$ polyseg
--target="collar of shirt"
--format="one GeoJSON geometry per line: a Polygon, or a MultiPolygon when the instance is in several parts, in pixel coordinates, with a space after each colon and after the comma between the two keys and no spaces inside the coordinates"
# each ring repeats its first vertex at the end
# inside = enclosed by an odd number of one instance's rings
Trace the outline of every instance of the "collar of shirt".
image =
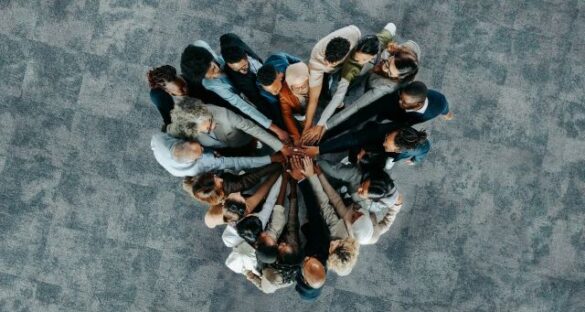
{"type": "Polygon", "coordinates": [[[249,56],[247,56],[247,57],[249,64],[249,69],[252,73],[257,74],[258,69],[263,65],[257,60],[249,56]]]}
{"type": "Polygon", "coordinates": [[[413,109],[408,109],[404,111],[408,112],[413,112],[421,114],[424,114],[428,106],[428,98],[426,98],[424,104],[422,108],[417,110],[413,109]]]}

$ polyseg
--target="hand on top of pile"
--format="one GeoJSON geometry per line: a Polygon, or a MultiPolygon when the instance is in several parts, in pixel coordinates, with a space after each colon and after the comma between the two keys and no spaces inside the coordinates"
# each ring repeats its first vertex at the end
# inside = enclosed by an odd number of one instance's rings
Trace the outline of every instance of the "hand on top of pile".
{"type": "Polygon", "coordinates": [[[318,143],[319,143],[325,132],[324,126],[316,125],[304,131],[301,137],[300,142],[301,145],[314,145],[318,143]]]}

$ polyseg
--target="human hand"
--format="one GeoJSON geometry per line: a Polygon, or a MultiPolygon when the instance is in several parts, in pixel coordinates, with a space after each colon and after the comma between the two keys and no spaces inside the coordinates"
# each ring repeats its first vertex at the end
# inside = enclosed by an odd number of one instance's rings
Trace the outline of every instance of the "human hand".
{"type": "Polygon", "coordinates": [[[394,41],[392,41],[388,43],[386,48],[388,51],[388,52],[392,54],[398,50],[398,44],[394,41]]]}
{"type": "Polygon", "coordinates": [[[293,179],[298,181],[303,179],[304,176],[302,172],[303,167],[299,156],[293,156],[290,161],[291,167],[291,169],[287,170],[287,171],[293,179]]]}
{"type": "Polygon", "coordinates": [[[318,175],[321,175],[322,173],[322,171],[319,165],[315,163],[314,166],[315,173],[318,175]]]}
{"type": "Polygon", "coordinates": [[[324,134],[324,127],[319,125],[317,125],[304,131],[301,137],[300,143],[303,145],[313,145],[319,142],[324,134]]]}
{"type": "Polygon", "coordinates": [[[366,153],[365,149],[362,148],[356,156],[358,162],[361,161],[366,154],[366,153]]]}
{"type": "Polygon", "coordinates": [[[286,159],[282,152],[278,152],[271,155],[270,154],[270,159],[272,163],[282,163],[282,164],[286,163],[286,159]]]}
{"type": "Polygon", "coordinates": [[[303,171],[302,169],[301,172],[307,178],[312,176],[315,175],[314,167],[313,162],[311,158],[307,156],[306,156],[302,158],[303,171]]]}
{"type": "Polygon", "coordinates": [[[282,149],[278,152],[282,153],[285,158],[287,158],[293,155],[293,148],[291,146],[285,145],[284,145],[282,149]]]}
{"type": "Polygon", "coordinates": [[[451,112],[450,112],[447,114],[442,116],[443,119],[448,121],[453,119],[454,118],[454,114],[451,112]]]}
{"type": "Polygon", "coordinates": [[[302,146],[301,153],[305,156],[314,157],[319,154],[319,147],[317,146],[302,146]]]}
{"type": "Polygon", "coordinates": [[[277,126],[273,124],[272,124],[270,128],[276,135],[281,142],[288,145],[292,142],[290,142],[290,137],[288,133],[277,126]]]}

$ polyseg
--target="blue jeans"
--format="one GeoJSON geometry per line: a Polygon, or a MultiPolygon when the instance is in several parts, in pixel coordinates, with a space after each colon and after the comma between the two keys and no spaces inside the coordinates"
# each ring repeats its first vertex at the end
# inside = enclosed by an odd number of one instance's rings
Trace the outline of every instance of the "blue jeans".
{"type": "Polygon", "coordinates": [[[171,124],[171,118],[170,113],[174,106],[174,101],[171,95],[170,95],[161,89],[151,89],[150,93],[150,97],[152,102],[160,113],[163,119],[165,125],[171,124]]]}

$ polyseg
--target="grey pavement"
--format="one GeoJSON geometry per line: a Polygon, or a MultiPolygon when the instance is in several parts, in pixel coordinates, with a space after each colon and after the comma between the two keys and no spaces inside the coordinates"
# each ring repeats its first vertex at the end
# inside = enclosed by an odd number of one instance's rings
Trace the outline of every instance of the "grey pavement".
{"type": "Polygon", "coordinates": [[[345,0],[206,1],[102,0],[0,0],[0,311],[470,311],[585,311],[585,35],[585,2],[581,0],[425,0],[421,1],[345,0]],[[314,42],[332,30],[354,23],[365,33],[373,33],[389,22],[396,23],[400,37],[417,41],[423,49],[419,79],[447,95],[456,118],[450,121],[436,120],[423,127],[430,131],[434,149],[420,167],[397,166],[393,175],[405,197],[405,205],[393,226],[377,245],[362,248],[358,264],[350,276],[340,278],[331,273],[320,299],[311,305],[301,301],[291,287],[270,296],[259,293],[247,280],[228,271],[222,263],[229,252],[220,242],[221,229],[208,230],[201,221],[205,210],[181,192],[179,179],[169,176],[153,159],[149,146],[150,136],[160,128],[161,119],[149,100],[145,73],[149,67],[165,64],[177,65],[184,45],[202,38],[217,48],[219,35],[235,31],[262,55],[282,50],[307,58],[314,42]]]}

